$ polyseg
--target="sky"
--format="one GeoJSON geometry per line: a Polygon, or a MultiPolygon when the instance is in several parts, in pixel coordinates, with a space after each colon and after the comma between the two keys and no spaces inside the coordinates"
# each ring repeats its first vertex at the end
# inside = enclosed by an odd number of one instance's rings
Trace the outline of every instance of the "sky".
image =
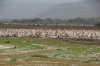
{"type": "Polygon", "coordinates": [[[62,3],[75,2],[80,1],[81,0],[0,0],[0,7],[2,7],[4,5],[14,3],[54,3],[58,4],[62,3]]]}
{"type": "Polygon", "coordinates": [[[60,3],[71,2],[75,2],[80,0],[40,0],[42,1],[38,0],[16,0],[21,2],[22,1],[28,2],[29,1],[38,2],[40,2],[43,3],[41,2],[46,3],[60,3]]]}
{"type": "MultiPolygon", "coordinates": [[[[50,9],[60,4],[64,3],[77,2],[82,0],[0,0],[0,19],[7,18],[19,18],[19,15],[21,19],[22,18],[25,16],[28,16],[24,18],[30,17],[33,17],[37,15],[43,13],[41,12],[45,12],[45,11],[50,9]]],[[[97,2],[100,2],[100,0],[88,0],[89,2],[91,1],[95,2],[93,1],[97,2]]]]}
{"type": "Polygon", "coordinates": [[[43,12],[52,8],[60,4],[65,3],[74,2],[81,1],[79,0],[0,0],[0,19],[1,19],[5,18],[3,19],[8,18],[21,18],[25,17],[25,18],[37,16],[37,15],[42,13],[43,12]]]}
{"type": "Polygon", "coordinates": [[[47,3],[61,3],[72,2],[76,2],[81,0],[0,0],[0,3],[9,2],[13,2],[11,1],[18,2],[34,2],[47,3]]]}

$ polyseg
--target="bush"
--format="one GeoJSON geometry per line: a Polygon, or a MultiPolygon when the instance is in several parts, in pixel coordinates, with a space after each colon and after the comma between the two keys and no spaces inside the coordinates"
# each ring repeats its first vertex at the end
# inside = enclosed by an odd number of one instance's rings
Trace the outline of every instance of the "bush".
{"type": "Polygon", "coordinates": [[[10,43],[10,41],[5,41],[5,43],[10,43]]]}
{"type": "Polygon", "coordinates": [[[96,24],[94,25],[96,26],[100,26],[100,22],[96,24]]]}
{"type": "Polygon", "coordinates": [[[4,24],[0,22],[0,25],[2,25],[4,24]]]}

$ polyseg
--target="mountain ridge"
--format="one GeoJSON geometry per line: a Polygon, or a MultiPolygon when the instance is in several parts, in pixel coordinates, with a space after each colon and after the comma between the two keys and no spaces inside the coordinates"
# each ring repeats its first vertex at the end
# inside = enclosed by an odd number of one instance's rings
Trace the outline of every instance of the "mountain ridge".
{"type": "Polygon", "coordinates": [[[100,6],[98,2],[93,2],[95,1],[91,2],[90,1],[90,0],[85,1],[87,0],[84,1],[81,1],[73,3],[64,3],[57,6],[49,10],[44,12],[45,13],[40,13],[42,14],[38,15],[39,18],[43,18],[43,19],[47,18],[58,19],[71,19],[79,17],[84,18],[96,17],[100,17],[100,12],[99,14],[100,10],[99,8],[100,6]]]}

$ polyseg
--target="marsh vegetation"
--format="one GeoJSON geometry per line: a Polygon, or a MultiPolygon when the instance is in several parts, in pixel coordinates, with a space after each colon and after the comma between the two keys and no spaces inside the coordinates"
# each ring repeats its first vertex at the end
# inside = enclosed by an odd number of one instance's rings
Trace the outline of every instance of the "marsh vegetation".
{"type": "Polygon", "coordinates": [[[100,49],[99,42],[100,44],[99,40],[93,40],[95,41],[89,40],[91,41],[87,40],[82,40],[66,39],[58,39],[42,38],[0,38],[0,46],[3,46],[1,50],[0,48],[0,66],[9,66],[13,65],[17,66],[18,65],[23,66],[21,65],[36,66],[70,66],[68,65],[74,66],[72,65],[81,66],[79,65],[84,66],[99,66],[100,64],[100,49]],[[92,43],[94,42],[94,41],[98,43],[97,45],[92,43]],[[13,47],[17,46],[16,47],[16,48],[13,47]],[[4,48],[7,47],[9,48],[4,48]]]}

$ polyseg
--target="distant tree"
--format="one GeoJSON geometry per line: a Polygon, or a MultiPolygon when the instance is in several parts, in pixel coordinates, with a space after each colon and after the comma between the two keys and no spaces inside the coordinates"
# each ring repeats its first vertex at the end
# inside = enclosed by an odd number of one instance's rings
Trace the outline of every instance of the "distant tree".
{"type": "Polygon", "coordinates": [[[37,18],[33,19],[29,19],[29,22],[32,23],[39,24],[43,22],[43,19],[37,18]]]}
{"type": "Polygon", "coordinates": [[[4,22],[0,21],[0,25],[3,25],[3,23],[4,22]]]}
{"type": "Polygon", "coordinates": [[[68,21],[67,19],[68,23],[74,23],[74,19],[68,19],[68,21]]]}
{"type": "Polygon", "coordinates": [[[43,20],[44,19],[36,18],[32,20],[36,21],[34,22],[42,22],[43,20]]]}
{"type": "Polygon", "coordinates": [[[52,21],[54,21],[50,18],[45,19],[50,22],[52,21]]]}
{"type": "Polygon", "coordinates": [[[94,25],[96,26],[100,26],[100,22],[96,24],[94,25]]]}
{"type": "Polygon", "coordinates": [[[20,23],[20,20],[16,19],[15,19],[11,22],[16,23],[20,23]]]}
{"type": "MultiPolygon", "coordinates": [[[[78,27],[79,23],[81,25],[94,25],[95,23],[96,25],[97,26],[96,22],[97,23],[99,23],[100,21],[100,17],[84,18],[77,17],[79,18],[71,19],[63,19],[65,20],[59,19],[53,19],[49,18],[45,19],[38,18],[30,19],[20,19],[22,20],[15,19],[11,22],[14,23],[18,23],[25,24],[23,23],[29,24],[27,23],[31,24],[44,24],[42,25],[51,24],[68,24],[72,25],[70,24],[77,25],[78,27]]],[[[3,23],[4,23],[4,22],[3,21],[3,23]]],[[[35,25],[33,25],[33,26],[34,26],[35,25]]]]}

